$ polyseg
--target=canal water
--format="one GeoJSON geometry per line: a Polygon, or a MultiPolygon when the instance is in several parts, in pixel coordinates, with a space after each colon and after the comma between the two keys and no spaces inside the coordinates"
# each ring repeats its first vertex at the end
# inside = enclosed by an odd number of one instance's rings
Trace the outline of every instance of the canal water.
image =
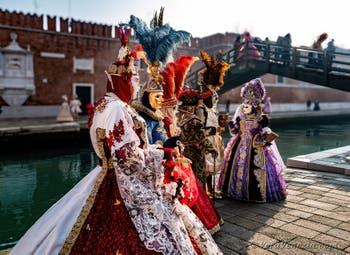
{"type": "MultiPolygon", "coordinates": [[[[1,153],[0,158],[0,250],[12,246],[37,219],[52,205],[97,165],[97,159],[89,143],[85,140],[84,145],[55,148],[35,149],[29,148],[23,152],[17,152],[1,153]]],[[[324,117],[319,119],[283,120],[271,120],[271,128],[281,136],[276,141],[280,152],[284,160],[290,157],[348,145],[350,144],[350,117],[324,117]]],[[[226,144],[230,137],[229,134],[225,134],[224,139],[226,144]]]]}

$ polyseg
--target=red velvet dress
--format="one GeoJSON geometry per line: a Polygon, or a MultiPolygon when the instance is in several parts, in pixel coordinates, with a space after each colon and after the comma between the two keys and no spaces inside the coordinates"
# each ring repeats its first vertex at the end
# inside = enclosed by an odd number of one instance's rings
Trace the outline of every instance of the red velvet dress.
{"type": "Polygon", "coordinates": [[[216,233],[220,230],[220,225],[222,225],[223,221],[220,215],[216,209],[212,201],[207,194],[202,185],[199,181],[200,180],[196,179],[197,183],[198,191],[198,197],[195,203],[191,208],[191,209],[207,228],[212,235],[216,233]]]}
{"type": "Polygon", "coordinates": [[[182,164],[175,161],[168,160],[164,165],[166,170],[165,173],[165,178],[164,182],[167,184],[173,181],[177,181],[180,177],[182,184],[181,190],[182,191],[178,192],[179,200],[182,204],[185,204],[191,208],[191,209],[202,222],[212,235],[216,233],[220,230],[220,224],[224,222],[221,217],[217,211],[212,201],[207,194],[201,183],[199,181],[195,176],[189,163],[184,163],[182,164]]]}
{"type": "Polygon", "coordinates": [[[107,172],[96,196],[94,203],[86,220],[80,231],[79,235],[72,249],[71,254],[121,254],[125,255],[142,254],[146,255],[151,254],[161,254],[151,250],[148,250],[140,239],[138,234],[121,197],[116,179],[114,169],[107,170],[107,172]]]}

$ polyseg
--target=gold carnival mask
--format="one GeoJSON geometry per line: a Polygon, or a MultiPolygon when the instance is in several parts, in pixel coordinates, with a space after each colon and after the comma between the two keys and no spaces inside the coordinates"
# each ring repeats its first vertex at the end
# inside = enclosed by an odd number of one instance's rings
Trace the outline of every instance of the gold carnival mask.
{"type": "Polygon", "coordinates": [[[149,95],[149,100],[150,106],[151,106],[153,110],[160,110],[162,106],[162,102],[164,101],[163,96],[163,92],[151,92],[149,95]]]}

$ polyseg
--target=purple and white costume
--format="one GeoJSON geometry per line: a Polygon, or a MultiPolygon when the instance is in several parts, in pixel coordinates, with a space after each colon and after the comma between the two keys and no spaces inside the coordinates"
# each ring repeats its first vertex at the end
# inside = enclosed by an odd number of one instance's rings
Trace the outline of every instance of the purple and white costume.
{"type": "Polygon", "coordinates": [[[279,201],[286,198],[286,185],[281,173],[285,167],[274,141],[269,141],[270,134],[273,133],[268,127],[268,116],[261,114],[261,102],[265,94],[265,90],[260,79],[255,79],[245,85],[242,89],[241,95],[245,102],[239,107],[233,119],[229,124],[230,131],[233,136],[227,145],[225,150],[224,163],[220,173],[220,178],[218,184],[219,189],[221,189],[223,194],[236,199],[257,202],[266,202],[279,201]],[[243,112],[243,106],[247,104],[252,105],[252,112],[248,114],[243,112]]]}

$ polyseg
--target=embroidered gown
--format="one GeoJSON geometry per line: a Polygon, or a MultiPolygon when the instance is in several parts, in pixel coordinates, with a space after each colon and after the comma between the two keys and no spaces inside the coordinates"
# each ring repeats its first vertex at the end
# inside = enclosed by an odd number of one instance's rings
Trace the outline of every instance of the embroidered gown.
{"type": "Polygon", "coordinates": [[[274,142],[271,144],[265,144],[264,138],[266,135],[263,130],[268,124],[268,118],[264,115],[248,115],[240,114],[234,121],[229,123],[230,132],[234,134],[228,143],[225,150],[225,159],[223,167],[220,174],[220,179],[218,185],[224,194],[236,199],[249,201],[262,202],[266,202],[279,201],[285,199],[286,195],[286,185],[282,176],[282,172],[284,165],[276,146],[274,142]]]}
{"type": "Polygon", "coordinates": [[[57,115],[56,120],[58,122],[70,122],[74,121],[68,102],[65,100],[61,105],[59,109],[59,111],[57,115]]]}
{"type": "MultiPolygon", "coordinates": [[[[113,93],[108,93],[97,105],[90,130],[91,141],[96,152],[102,163],[102,167],[98,166],[93,170],[62,198],[55,204],[29,229],[12,250],[11,254],[130,254],[222,254],[209,233],[204,227],[200,221],[187,207],[182,205],[176,200],[165,199],[162,175],[163,171],[162,167],[163,151],[151,148],[146,143],[140,149],[140,139],[136,132],[145,128],[145,124],[133,110],[113,93]]],[[[142,140],[147,136],[141,134],[142,140]]]]}
{"type": "MultiPolygon", "coordinates": [[[[193,171],[191,165],[187,164],[178,164],[179,171],[185,176],[192,177],[187,180],[183,180],[190,185],[196,186],[188,189],[193,191],[189,192],[191,197],[190,201],[186,203],[196,215],[202,222],[211,234],[216,234],[220,229],[220,224],[223,224],[223,221],[221,217],[206,192],[202,184],[198,178],[194,177],[193,171]]],[[[159,143],[163,144],[168,137],[167,136],[166,128],[161,114],[157,114],[157,111],[152,111],[140,103],[138,102],[133,102],[133,106],[140,112],[140,114],[145,120],[147,124],[148,137],[154,144],[159,143]]],[[[191,159],[193,164],[197,165],[199,162],[191,159]]],[[[204,167],[198,171],[204,172],[204,167]]],[[[187,198],[180,200],[185,202],[187,198]]],[[[199,133],[202,134],[201,130],[199,133]]],[[[196,151],[198,154],[198,149],[196,151]]],[[[203,157],[203,161],[205,160],[203,157]]],[[[186,153],[186,146],[185,151],[186,153]]]]}

